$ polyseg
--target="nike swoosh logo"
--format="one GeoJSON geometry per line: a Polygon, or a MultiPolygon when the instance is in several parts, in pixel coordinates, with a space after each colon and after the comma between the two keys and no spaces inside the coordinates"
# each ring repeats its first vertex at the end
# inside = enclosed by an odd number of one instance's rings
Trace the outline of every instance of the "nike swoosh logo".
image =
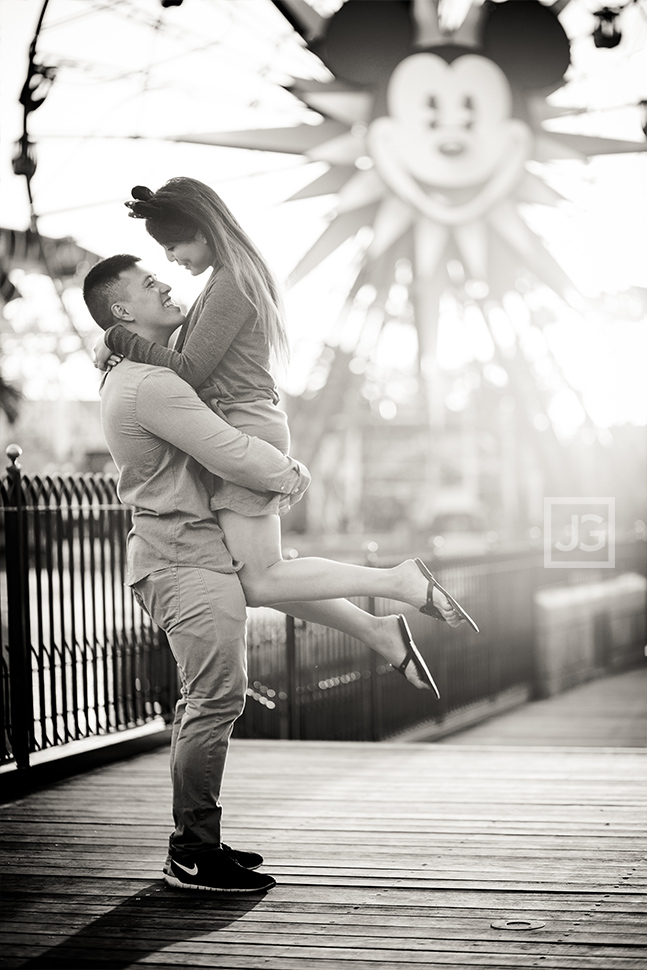
{"type": "Polygon", "coordinates": [[[194,863],[193,867],[189,868],[183,865],[176,860],[172,860],[174,865],[178,866],[180,868],[188,874],[192,876],[197,875],[198,871],[198,866],[194,863]]]}

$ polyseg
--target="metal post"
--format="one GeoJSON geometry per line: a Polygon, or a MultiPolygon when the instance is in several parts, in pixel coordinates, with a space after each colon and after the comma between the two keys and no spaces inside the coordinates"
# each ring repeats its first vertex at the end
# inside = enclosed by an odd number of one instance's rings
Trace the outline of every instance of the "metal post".
{"type": "Polygon", "coordinates": [[[288,715],[287,719],[288,727],[288,738],[296,740],[300,739],[300,728],[297,692],[297,668],[295,622],[292,616],[286,614],[286,670],[288,715]]]}
{"type": "MultiPolygon", "coordinates": [[[[373,650],[369,649],[369,668],[370,672],[369,689],[370,731],[370,740],[375,741],[380,741],[383,735],[382,701],[378,676],[378,654],[373,650]]],[[[375,615],[375,597],[368,597],[367,612],[375,615]]]]}
{"type": "MultiPolygon", "coordinates": [[[[369,684],[370,738],[373,742],[381,740],[383,733],[382,700],[380,686],[378,679],[378,654],[373,650],[369,649],[369,661],[370,679],[369,684]]],[[[377,567],[379,545],[375,542],[369,542],[366,548],[365,555],[365,566],[377,567]]],[[[367,600],[367,611],[372,615],[376,616],[376,598],[370,595],[367,600]]]]}
{"type": "Polygon", "coordinates": [[[31,663],[31,651],[29,639],[29,600],[27,538],[24,522],[24,513],[22,497],[21,467],[17,460],[23,451],[16,443],[5,448],[10,464],[6,467],[9,481],[7,506],[5,510],[5,529],[8,611],[10,701],[11,709],[11,742],[12,750],[18,769],[28,768],[33,738],[33,709],[31,663]]]}

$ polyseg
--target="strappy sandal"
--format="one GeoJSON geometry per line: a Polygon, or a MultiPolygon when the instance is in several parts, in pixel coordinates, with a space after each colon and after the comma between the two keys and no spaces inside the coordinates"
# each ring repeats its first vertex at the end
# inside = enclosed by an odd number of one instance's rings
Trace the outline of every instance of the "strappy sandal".
{"type": "Polygon", "coordinates": [[[415,558],[415,562],[421,572],[428,581],[427,600],[425,604],[420,608],[420,612],[442,621],[447,621],[440,611],[433,603],[433,591],[435,587],[447,598],[455,612],[462,618],[466,620],[477,634],[480,632],[478,626],[463,607],[441,586],[421,559],[415,558]]]}
{"type": "Polygon", "coordinates": [[[406,649],[405,657],[399,666],[390,665],[399,673],[406,678],[405,670],[410,662],[414,664],[416,671],[420,677],[434,692],[437,698],[440,698],[440,693],[436,684],[423,658],[413,640],[411,632],[407,622],[403,615],[397,615],[401,637],[406,649]]]}

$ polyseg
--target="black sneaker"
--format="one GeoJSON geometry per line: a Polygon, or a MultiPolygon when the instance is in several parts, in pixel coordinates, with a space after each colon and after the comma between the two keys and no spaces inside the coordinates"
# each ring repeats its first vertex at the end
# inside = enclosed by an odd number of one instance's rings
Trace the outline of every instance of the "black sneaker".
{"type": "Polygon", "coordinates": [[[249,870],[257,870],[263,863],[263,856],[256,852],[235,849],[224,843],[221,843],[221,847],[230,858],[241,866],[249,870]]]}
{"type": "Polygon", "coordinates": [[[210,891],[233,894],[260,892],[267,891],[277,884],[272,876],[251,871],[238,864],[223,848],[216,848],[193,854],[184,853],[176,849],[171,851],[170,871],[164,874],[165,882],[174,888],[210,891]]]}
{"type": "MultiPolygon", "coordinates": [[[[221,847],[230,858],[244,868],[251,870],[258,869],[264,862],[263,856],[256,852],[235,849],[224,843],[221,843],[221,847]]],[[[169,843],[169,850],[162,871],[166,874],[171,872],[170,863],[171,865],[171,847],[169,843]]]]}

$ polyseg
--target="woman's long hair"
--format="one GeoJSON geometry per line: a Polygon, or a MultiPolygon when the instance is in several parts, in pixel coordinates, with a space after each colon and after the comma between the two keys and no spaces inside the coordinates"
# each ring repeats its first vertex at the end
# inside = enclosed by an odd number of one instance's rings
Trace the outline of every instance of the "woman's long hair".
{"type": "Polygon", "coordinates": [[[145,219],[147,232],[161,245],[192,240],[198,230],[204,235],[214,255],[215,262],[229,268],[241,290],[256,310],[260,326],[277,361],[286,362],[288,355],[288,343],[285,325],[283,303],[279,286],[263,257],[224,202],[213,189],[198,180],[186,177],[174,177],[155,193],[143,186],[136,186],[132,191],[134,201],[126,202],[132,217],[145,219]]]}

